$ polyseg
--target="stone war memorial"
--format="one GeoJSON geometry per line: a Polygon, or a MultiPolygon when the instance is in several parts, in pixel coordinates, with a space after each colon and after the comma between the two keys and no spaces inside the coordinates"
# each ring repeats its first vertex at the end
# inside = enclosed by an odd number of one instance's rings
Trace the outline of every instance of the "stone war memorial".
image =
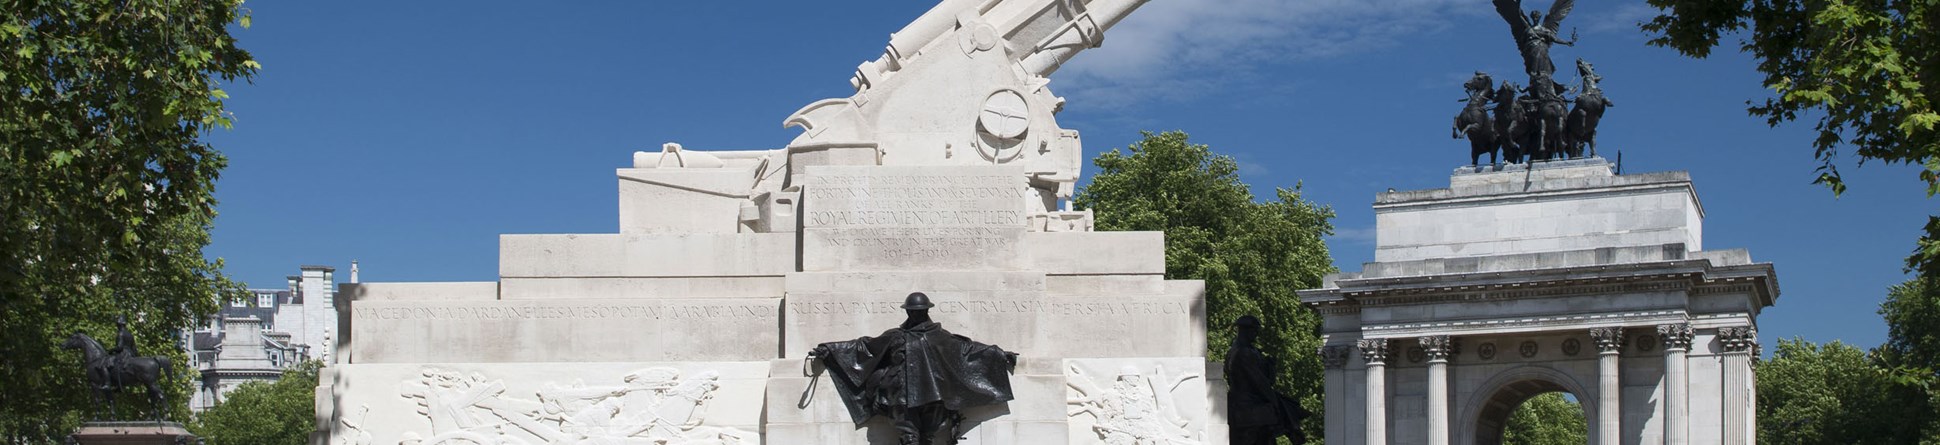
{"type": "MultiPolygon", "coordinates": [[[[1080,51],[1101,45],[1105,31],[1142,5],[1145,0],[945,0],[892,35],[881,58],[861,64],[850,79],[855,94],[808,104],[783,120],[801,135],[772,151],[700,151],[669,143],[617,170],[619,233],[502,236],[496,282],[345,284],[338,293],[339,326],[333,361],[323,372],[317,394],[318,444],[844,444],[957,443],[948,433],[913,439],[893,417],[908,415],[938,419],[965,444],[1218,444],[1226,442],[1220,367],[1207,362],[1203,282],[1166,279],[1162,232],[1093,232],[1091,213],[1067,208],[1083,162],[1079,132],[1058,127],[1054,116],[1066,103],[1046,87],[1050,75],[1080,51]],[[935,412],[897,407],[859,419],[831,379],[843,374],[874,385],[875,375],[824,366],[873,353],[870,335],[925,335],[937,324],[963,341],[907,340],[936,347],[938,364],[965,359],[1008,387],[957,411],[935,412]]],[[[918,363],[918,359],[889,354],[880,361],[918,363]]],[[[924,375],[887,376],[917,386],[924,375]]]]}
{"type": "Polygon", "coordinates": [[[1549,45],[1574,43],[1557,33],[1575,1],[1556,0],[1547,13],[1523,10],[1519,0],[1492,0],[1512,31],[1530,78],[1526,89],[1505,81],[1498,89],[1488,74],[1479,72],[1465,86],[1469,101],[1455,122],[1456,134],[1471,139],[1471,157],[1500,152],[1506,162],[1460,167],[1449,177],[1449,188],[1378,193],[1373,206],[1376,223],[1375,261],[1323,280],[1323,288],[1300,291],[1302,301],[1322,314],[1326,440],[1338,444],[1499,445],[1511,412],[1533,396],[1554,392],[1571,393],[1583,407],[1591,445],[1753,444],[1756,440],[1754,366],[1759,355],[1756,317],[1777,300],[1779,289],[1773,264],[1754,262],[1744,249],[1706,250],[1703,244],[1704,209],[1689,174],[1682,172],[1618,174],[1619,167],[1595,155],[1595,127],[1609,105],[1590,63],[1577,59],[1579,87],[1567,89],[1554,80],[1549,45]],[[1572,108],[1562,95],[1572,89],[1578,94],[1572,108]]]}

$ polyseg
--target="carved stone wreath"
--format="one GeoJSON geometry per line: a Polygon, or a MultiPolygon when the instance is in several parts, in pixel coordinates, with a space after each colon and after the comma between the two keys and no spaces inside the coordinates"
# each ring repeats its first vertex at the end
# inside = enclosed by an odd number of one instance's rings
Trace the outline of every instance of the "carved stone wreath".
{"type": "Polygon", "coordinates": [[[1496,354],[1496,345],[1492,342],[1482,343],[1478,348],[1478,353],[1481,358],[1485,360],[1492,360],[1496,354]]]}
{"type": "Polygon", "coordinates": [[[1412,363],[1418,363],[1426,359],[1426,352],[1421,346],[1411,346],[1406,353],[1408,360],[1412,363]]]}
{"type": "Polygon", "coordinates": [[[1536,356],[1538,352],[1538,344],[1534,341],[1523,341],[1519,347],[1519,354],[1524,358],[1532,358],[1536,356]]]}
{"type": "Polygon", "coordinates": [[[1569,356],[1576,356],[1581,350],[1581,344],[1579,340],[1574,338],[1570,338],[1565,340],[1562,345],[1562,349],[1565,354],[1569,356]]]}
{"type": "Polygon", "coordinates": [[[1640,351],[1647,352],[1652,351],[1656,342],[1656,337],[1649,335],[1644,335],[1639,337],[1637,344],[1640,351]]]}

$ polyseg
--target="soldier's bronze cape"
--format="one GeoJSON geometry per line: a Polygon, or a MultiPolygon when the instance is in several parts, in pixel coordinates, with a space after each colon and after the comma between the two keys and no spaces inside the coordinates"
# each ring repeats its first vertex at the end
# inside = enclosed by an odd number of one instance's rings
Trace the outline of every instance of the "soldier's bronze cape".
{"type": "Polygon", "coordinates": [[[858,427],[874,415],[886,414],[894,407],[917,407],[932,403],[942,403],[945,408],[954,411],[969,407],[1006,402],[1014,399],[1008,376],[1014,365],[1005,350],[950,333],[935,322],[926,322],[909,329],[897,327],[877,336],[821,344],[824,354],[817,358],[826,369],[858,427]]]}

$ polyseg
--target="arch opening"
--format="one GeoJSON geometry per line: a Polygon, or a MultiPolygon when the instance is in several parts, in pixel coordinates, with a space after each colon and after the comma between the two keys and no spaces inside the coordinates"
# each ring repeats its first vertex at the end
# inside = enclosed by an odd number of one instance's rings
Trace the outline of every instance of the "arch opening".
{"type": "Polygon", "coordinates": [[[1539,445],[1588,443],[1589,416],[1578,396],[1562,385],[1544,379],[1529,379],[1503,385],[1481,405],[1476,419],[1474,443],[1480,445],[1539,445]]]}

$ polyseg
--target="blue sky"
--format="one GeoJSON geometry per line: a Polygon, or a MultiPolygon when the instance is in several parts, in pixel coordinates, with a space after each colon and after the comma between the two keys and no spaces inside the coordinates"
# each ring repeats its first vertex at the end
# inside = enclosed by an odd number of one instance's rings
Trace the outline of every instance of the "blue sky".
{"type": "MultiPolygon", "coordinates": [[[[631,153],[672,141],[693,149],[781,148],[797,131],[780,127],[782,118],[812,101],[851,94],[847,79],[857,63],[879,56],[889,34],[935,4],[924,0],[815,2],[251,2],[255,26],[235,34],[265,67],[253,84],[230,87],[237,126],[210,137],[232,160],[216,194],[221,201],[210,255],[226,259],[229,275],[258,287],[276,287],[301,264],[336,265],[343,280],[350,260],[360,260],[364,281],[487,281],[496,279],[499,233],[611,233],[618,230],[614,169],[629,165],[631,153]]],[[[1519,61],[1506,26],[1484,0],[1154,0],[1055,75],[1050,88],[1069,99],[1059,124],[1083,132],[1088,156],[1135,142],[1141,130],[1181,130],[1242,162],[1242,176],[1260,196],[1302,183],[1307,197],[1340,213],[1328,245],[1342,270],[1356,270],[1372,257],[1372,196],[1380,191],[1447,187],[1447,173],[1467,161],[1467,143],[1447,137],[1462,83],[1476,69],[1522,83],[1519,61]]],[[[1905,279],[1900,266],[1932,206],[1909,166],[1843,164],[1852,190],[1836,199],[1813,179],[1809,123],[1772,128],[1744,113],[1746,101],[1767,97],[1749,58],[1728,49],[1703,61],[1648,46],[1634,24],[1654,12],[1642,0],[1584,1],[1563,25],[1579,31],[1580,44],[1552,53],[1562,68],[1579,56],[1594,62],[1614,103],[1600,131],[1603,154],[1622,152],[1625,172],[1690,170],[1706,211],[1706,249],[1747,248],[1757,261],[1775,262],[1784,294],[1760,319],[1763,338],[1837,339],[1869,347],[1884,341],[1885,327],[1875,312],[1888,287],[1905,279]]]]}

